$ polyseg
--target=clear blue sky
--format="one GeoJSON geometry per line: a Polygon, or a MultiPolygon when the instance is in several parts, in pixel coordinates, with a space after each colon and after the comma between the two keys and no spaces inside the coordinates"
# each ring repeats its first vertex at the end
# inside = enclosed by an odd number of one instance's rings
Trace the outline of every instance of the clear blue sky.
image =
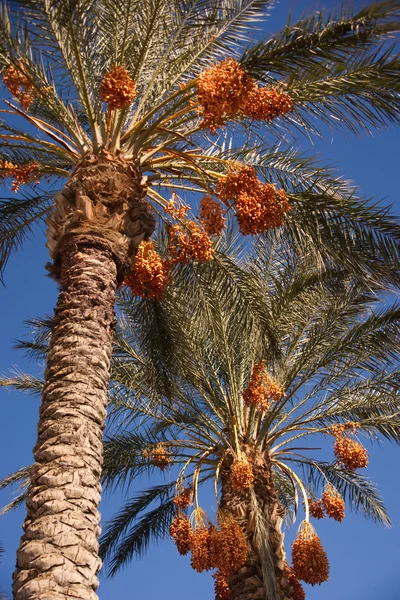
{"type": "MultiPolygon", "coordinates": [[[[331,562],[331,574],[329,582],[313,588],[305,586],[308,600],[400,600],[400,564],[399,545],[400,507],[400,482],[398,474],[400,448],[386,444],[372,448],[368,473],[379,485],[393,522],[393,529],[384,529],[356,515],[349,515],[341,525],[328,519],[318,523],[318,531],[331,562]]],[[[44,266],[48,259],[43,231],[38,230],[34,240],[27,243],[24,249],[11,259],[6,276],[6,288],[0,288],[0,313],[3,317],[0,345],[0,373],[16,365],[22,370],[35,372],[37,367],[11,348],[15,338],[21,338],[26,331],[23,325],[25,319],[52,312],[56,299],[57,285],[46,277],[44,266]]],[[[165,600],[211,600],[213,596],[213,581],[209,574],[197,574],[190,567],[188,559],[180,557],[172,543],[167,541],[157,547],[153,547],[145,558],[133,562],[112,581],[102,577],[99,592],[101,600],[121,598],[128,600],[161,598],[165,600]]],[[[387,204],[393,204],[395,213],[400,214],[399,183],[399,130],[390,129],[367,137],[344,139],[338,134],[317,145],[329,164],[335,163],[346,176],[359,184],[363,193],[384,198],[387,204]]],[[[31,451],[35,441],[39,401],[21,394],[0,389],[0,478],[32,461],[31,451]]],[[[0,540],[6,548],[6,557],[0,567],[0,589],[10,594],[10,584],[24,513],[22,509],[0,519],[0,540]]],[[[299,0],[282,1],[265,27],[265,31],[275,31],[283,26],[289,9],[296,15],[312,11],[316,4],[299,0]]],[[[121,505],[122,497],[114,493],[102,501],[102,514],[106,519],[121,505]]],[[[336,0],[328,0],[316,6],[330,8],[337,6],[336,0]]],[[[286,533],[288,550],[295,532],[294,527],[286,533]]],[[[0,505],[4,505],[11,497],[4,492],[0,497],[0,505]]],[[[363,5],[356,1],[356,7],[363,5]]]]}

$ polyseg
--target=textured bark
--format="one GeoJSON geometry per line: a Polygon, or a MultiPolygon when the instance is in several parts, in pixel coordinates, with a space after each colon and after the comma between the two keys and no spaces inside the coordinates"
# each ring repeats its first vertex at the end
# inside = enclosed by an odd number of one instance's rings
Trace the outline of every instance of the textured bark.
{"type": "Polygon", "coordinates": [[[232,513],[240,524],[247,537],[249,551],[246,564],[229,578],[229,586],[231,594],[231,600],[291,600],[291,587],[286,576],[285,569],[284,535],[281,530],[283,510],[279,502],[273,479],[273,475],[270,462],[267,454],[251,458],[254,473],[253,496],[251,492],[239,493],[233,490],[231,485],[228,464],[222,473],[222,486],[221,509],[232,513]],[[265,585],[263,572],[262,557],[262,552],[256,530],[257,511],[263,519],[267,529],[270,564],[263,567],[269,569],[268,574],[276,589],[275,597],[267,596],[266,589],[271,586],[265,585]],[[256,511],[254,502],[259,507],[256,511]]]}
{"type": "Polygon", "coordinates": [[[55,314],[55,323],[46,371],[46,384],[44,389],[38,431],[38,440],[34,450],[35,463],[32,470],[30,491],[27,501],[28,514],[24,524],[24,533],[18,553],[13,589],[15,600],[65,600],[70,599],[93,600],[97,597],[94,591],[98,585],[96,574],[100,567],[98,552],[100,486],[99,481],[102,463],[102,434],[106,413],[106,391],[109,375],[116,281],[116,264],[108,248],[72,244],[64,251],[61,262],[61,281],[63,288],[60,294],[55,314]]]}
{"type": "Polygon", "coordinates": [[[40,414],[37,443],[34,450],[35,463],[32,470],[24,532],[18,552],[13,588],[14,600],[96,600],[97,576],[101,564],[98,555],[100,480],[102,461],[102,431],[105,423],[114,312],[115,288],[130,269],[138,244],[152,234],[155,224],[154,218],[145,200],[146,186],[137,163],[128,163],[103,151],[99,156],[87,155],[76,168],[64,189],[55,199],[55,208],[48,222],[48,245],[54,263],[50,270],[61,285],[45,376],[46,380],[40,414]]]}

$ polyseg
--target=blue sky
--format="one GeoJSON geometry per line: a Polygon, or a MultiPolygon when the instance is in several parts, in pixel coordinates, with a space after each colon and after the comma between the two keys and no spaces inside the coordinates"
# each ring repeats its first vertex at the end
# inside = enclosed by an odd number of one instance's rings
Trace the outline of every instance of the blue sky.
{"type": "MultiPolygon", "coordinates": [[[[368,473],[379,485],[393,522],[393,529],[384,529],[361,517],[350,514],[341,525],[329,519],[318,523],[318,531],[330,559],[331,573],[329,582],[320,587],[306,586],[307,599],[312,600],[352,600],[360,598],[364,600],[398,600],[400,596],[400,560],[398,551],[400,518],[400,484],[397,467],[400,457],[399,448],[385,444],[372,449],[368,473]]],[[[3,317],[0,345],[0,372],[4,373],[16,364],[22,370],[34,372],[38,367],[25,359],[20,352],[11,350],[14,340],[26,334],[23,320],[52,312],[56,299],[57,285],[45,275],[44,265],[48,260],[43,231],[37,228],[34,240],[27,243],[23,250],[11,259],[6,275],[6,287],[0,289],[0,313],[3,317]]],[[[204,600],[213,598],[212,581],[210,574],[197,574],[190,567],[188,558],[180,558],[172,542],[166,541],[150,549],[144,560],[136,560],[112,580],[101,577],[100,600],[113,600],[118,597],[175,600],[189,596],[193,600],[204,600]]],[[[338,134],[317,145],[329,165],[334,163],[346,176],[359,184],[364,194],[384,198],[386,204],[394,204],[393,213],[400,214],[399,183],[399,130],[391,129],[370,136],[345,139],[338,134]]],[[[31,451],[35,441],[39,401],[21,394],[0,389],[0,478],[32,461],[31,451]]],[[[0,567],[0,589],[8,593],[24,514],[22,509],[0,519],[0,540],[6,548],[6,557],[0,567]]],[[[317,5],[294,0],[290,2],[282,1],[264,29],[272,32],[284,25],[289,7],[296,16],[302,11],[309,12],[317,5]]],[[[102,505],[103,516],[107,518],[119,507],[123,499],[119,493],[105,496],[102,505]]],[[[319,3],[319,7],[333,8],[337,3],[332,0],[319,3]]],[[[288,549],[296,531],[293,527],[286,535],[288,549]]],[[[4,492],[0,497],[0,506],[11,498],[4,492]]]]}

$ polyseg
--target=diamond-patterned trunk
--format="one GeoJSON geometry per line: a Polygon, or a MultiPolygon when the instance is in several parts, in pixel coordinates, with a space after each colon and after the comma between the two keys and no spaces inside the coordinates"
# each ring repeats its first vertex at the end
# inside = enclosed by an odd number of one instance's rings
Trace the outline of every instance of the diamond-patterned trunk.
{"type": "Polygon", "coordinates": [[[253,492],[237,492],[232,489],[228,468],[221,473],[222,483],[221,509],[233,514],[245,532],[249,547],[249,551],[246,562],[238,571],[231,575],[228,581],[232,600],[292,600],[292,590],[286,575],[285,568],[284,536],[281,531],[283,510],[279,502],[274,484],[270,460],[266,454],[250,458],[253,468],[254,477],[253,492]],[[260,536],[257,531],[261,518],[264,524],[264,532],[260,536]]]}
{"type": "Polygon", "coordinates": [[[32,470],[24,532],[18,552],[13,589],[15,600],[95,600],[100,562],[98,555],[100,480],[102,461],[102,431],[105,423],[112,337],[114,322],[114,298],[117,285],[129,268],[139,242],[150,235],[154,228],[154,220],[144,201],[144,183],[138,170],[120,161],[113,162],[104,156],[97,160],[90,156],[76,169],[66,187],[56,200],[56,208],[49,225],[49,244],[54,262],[53,273],[61,284],[45,375],[45,382],[32,470]]]}

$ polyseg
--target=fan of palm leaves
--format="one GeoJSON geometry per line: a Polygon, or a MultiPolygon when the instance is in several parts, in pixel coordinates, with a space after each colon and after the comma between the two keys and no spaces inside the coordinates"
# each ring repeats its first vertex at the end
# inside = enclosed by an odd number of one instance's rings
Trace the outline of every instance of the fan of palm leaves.
{"type": "MultiPolygon", "coordinates": [[[[355,188],[296,145],[297,134],[323,135],[326,128],[365,131],[399,123],[399,59],[392,44],[398,28],[399,6],[396,0],[374,3],[355,14],[349,8],[330,13],[323,11],[285,26],[284,31],[257,41],[258,24],[268,16],[273,0],[193,0],[189,2],[154,0],[86,0],[50,2],[46,0],[14,0],[0,5],[0,67],[5,77],[11,71],[24,80],[31,101],[28,108],[18,104],[18,95],[7,101],[0,124],[0,160],[23,168],[35,165],[37,178],[55,183],[68,177],[83,157],[102,149],[128,160],[138,157],[147,180],[148,200],[162,219],[171,194],[185,201],[186,195],[214,193],[217,182],[235,165],[254,166],[261,181],[282,185],[292,208],[285,222],[292,244],[313,249],[322,264],[334,260],[366,277],[383,277],[388,282],[397,283],[399,261],[397,224],[385,211],[359,196],[355,188]],[[236,117],[213,138],[192,106],[197,102],[196,89],[198,75],[225,58],[234,58],[260,85],[285,90],[293,104],[293,111],[269,123],[236,117]],[[121,110],[107,110],[100,93],[102,79],[117,65],[124,65],[138,92],[137,101],[121,110]]],[[[3,271],[11,252],[22,244],[34,224],[48,216],[52,208],[53,191],[26,188],[22,197],[2,199],[0,206],[0,266],[3,271]]]]}

